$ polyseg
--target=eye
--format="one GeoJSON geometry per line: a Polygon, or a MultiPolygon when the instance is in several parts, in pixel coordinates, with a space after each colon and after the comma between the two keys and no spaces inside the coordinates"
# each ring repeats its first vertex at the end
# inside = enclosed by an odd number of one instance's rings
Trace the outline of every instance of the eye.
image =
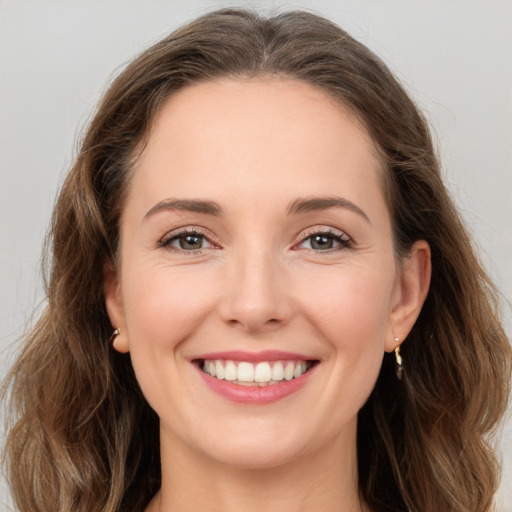
{"type": "Polygon", "coordinates": [[[320,231],[313,233],[308,236],[296,247],[299,248],[303,248],[319,252],[331,252],[351,247],[352,243],[349,237],[340,231],[341,232],[331,230],[325,231],[320,231]]]}
{"type": "Polygon", "coordinates": [[[172,235],[161,242],[159,246],[184,252],[190,252],[199,251],[203,249],[214,247],[214,245],[207,239],[205,235],[197,231],[191,230],[186,230],[172,235]]]}

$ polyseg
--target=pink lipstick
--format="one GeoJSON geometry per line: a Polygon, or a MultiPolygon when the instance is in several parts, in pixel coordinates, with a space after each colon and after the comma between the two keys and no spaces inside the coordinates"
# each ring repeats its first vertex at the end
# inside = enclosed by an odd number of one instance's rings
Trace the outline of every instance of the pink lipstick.
{"type": "Polygon", "coordinates": [[[306,385],[313,373],[314,368],[319,361],[301,354],[279,351],[248,352],[242,351],[230,351],[204,354],[192,360],[197,368],[201,377],[208,387],[217,394],[233,402],[248,404],[265,404],[279,400],[296,392],[306,385]]]}

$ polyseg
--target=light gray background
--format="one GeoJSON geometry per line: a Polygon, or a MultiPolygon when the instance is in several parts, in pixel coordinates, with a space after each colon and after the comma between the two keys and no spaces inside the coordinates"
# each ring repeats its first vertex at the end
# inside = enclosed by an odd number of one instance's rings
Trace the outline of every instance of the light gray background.
{"type": "MultiPolygon", "coordinates": [[[[305,8],[327,15],[370,47],[388,63],[426,112],[436,135],[447,181],[481,249],[482,258],[506,298],[512,298],[512,124],[512,1],[459,0],[265,1],[260,2],[132,0],[0,0],[0,376],[4,374],[16,348],[16,340],[31,319],[34,308],[42,298],[40,288],[39,256],[52,205],[63,176],[72,161],[75,142],[108,80],[133,56],[180,24],[211,9],[233,5],[252,6],[267,12],[273,9],[305,8]]],[[[504,473],[498,500],[500,512],[512,512],[512,422],[509,418],[503,441],[504,473]]],[[[3,487],[0,491],[0,510],[8,510],[8,493],[3,487]]],[[[504,305],[508,333],[512,332],[511,307],[504,305]]]]}

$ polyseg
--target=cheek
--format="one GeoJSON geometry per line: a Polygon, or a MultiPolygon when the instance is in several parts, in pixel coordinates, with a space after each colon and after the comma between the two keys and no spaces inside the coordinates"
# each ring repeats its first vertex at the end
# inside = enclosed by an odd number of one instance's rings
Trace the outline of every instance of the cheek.
{"type": "Polygon", "coordinates": [[[344,340],[352,342],[357,338],[362,343],[385,332],[391,308],[390,303],[393,286],[391,279],[381,276],[374,272],[350,269],[345,272],[344,270],[321,273],[317,273],[314,279],[309,278],[303,286],[309,288],[309,294],[302,293],[302,297],[308,297],[310,314],[317,319],[316,323],[324,330],[327,337],[332,340],[338,340],[342,344],[344,340]],[[313,288],[309,283],[315,283],[313,288]]]}
{"type": "Polygon", "coordinates": [[[195,271],[186,266],[170,268],[163,265],[144,268],[131,269],[129,264],[124,264],[123,297],[130,356],[137,380],[145,397],[156,412],[166,411],[170,401],[178,400],[176,393],[180,396],[185,396],[188,390],[181,388],[183,366],[176,364],[177,359],[176,355],[187,343],[181,344],[188,339],[211,311],[215,299],[213,287],[208,285],[212,280],[206,279],[203,273],[195,271]],[[170,392],[170,388],[181,391],[170,392]]]}
{"type": "Polygon", "coordinates": [[[333,392],[325,394],[333,400],[326,405],[333,412],[334,424],[342,424],[358,412],[368,398],[374,387],[381,368],[391,308],[393,281],[389,276],[395,274],[369,272],[368,269],[357,269],[351,268],[350,271],[329,272],[325,277],[317,276],[315,288],[311,296],[310,308],[311,320],[318,329],[329,348],[331,356],[326,358],[326,363],[333,378],[329,382],[333,392]]]}
{"type": "Polygon", "coordinates": [[[210,311],[215,301],[215,288],[210,284],[216,280],[206,279],[202,272],[192,271],[188,266],[170,268],[163,266],[146,269],[135,278],[130,278],[130,268],[126,267],[126,277],[123,282],[123,293],[128,335],[130,339],[130,348],[132,352],[142,345],[146,349],[170,348],[178,346],[195,328],[210,311]]]}

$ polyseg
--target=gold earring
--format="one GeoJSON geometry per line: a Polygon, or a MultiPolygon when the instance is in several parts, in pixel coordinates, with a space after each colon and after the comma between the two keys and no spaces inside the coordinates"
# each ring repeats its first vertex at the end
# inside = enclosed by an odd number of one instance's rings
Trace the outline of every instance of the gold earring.
{"type": "Polygon", "coordinates": [[[121,332],[119,328],[116,328],[112,334],[109,340],[110,343],[112,343],[116,336],[117,337],[120,333],[121,332]]]}
{"type": "MultiPolygon", "coordinates": [[[[399,345],[394,349],[396,362],[395,374],[396,372],[396,377],[400,380],[402,380],[402,376],[404,368],[402,362],[403,364],[402,356],[401,358],[400,351],[400,345],[399,345]]],[[[396,343],[399,343],[399,338],[395,337],[394,339],[396,343]]]]}

